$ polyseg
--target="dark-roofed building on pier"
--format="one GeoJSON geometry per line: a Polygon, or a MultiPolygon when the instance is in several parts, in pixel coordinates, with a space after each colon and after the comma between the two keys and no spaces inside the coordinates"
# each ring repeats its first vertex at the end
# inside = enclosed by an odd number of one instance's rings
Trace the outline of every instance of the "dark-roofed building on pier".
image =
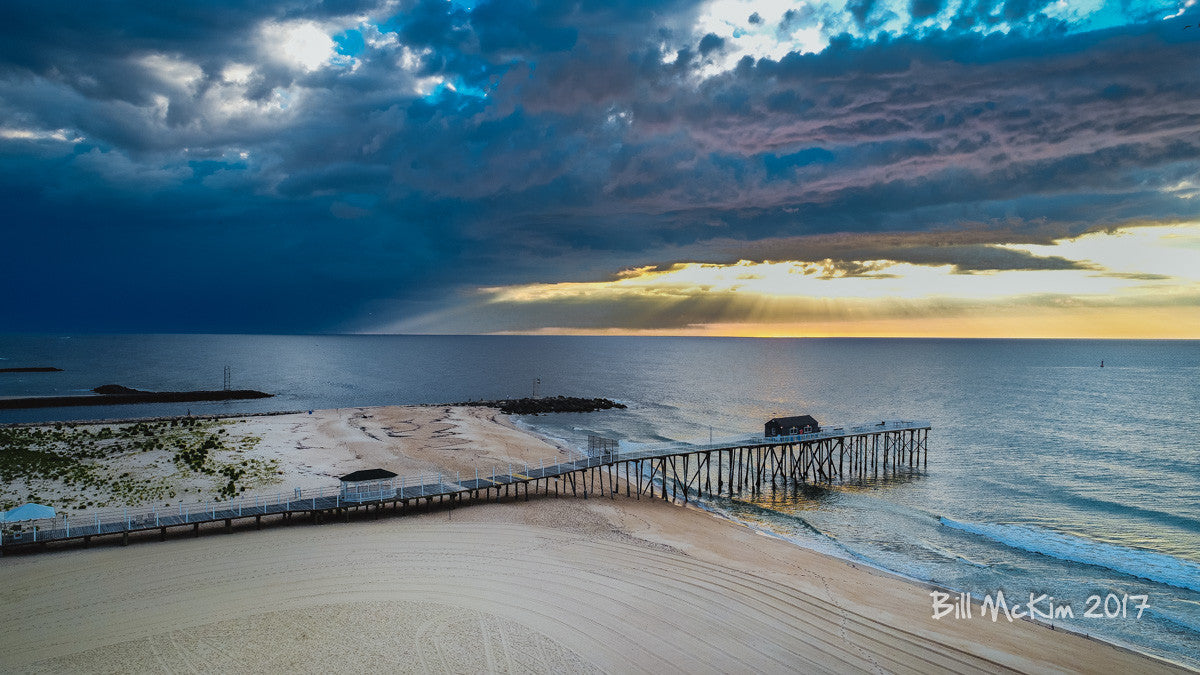
{"type": "Polygon", "coordinates": [[[356,502],[379,500],[388,498],[396,494],[394,478],[398,475],[386,469],[378,469],[359,470],[340,477],[341,485],[341,497],[343,501],[356,502]]]}
{"type": "Polygon", "coordinates": [[[806,415],[774,418],[765,423],[764,437],[788,436],[819,431],[820,429],[818,422],[812,416],[806,415]]]}

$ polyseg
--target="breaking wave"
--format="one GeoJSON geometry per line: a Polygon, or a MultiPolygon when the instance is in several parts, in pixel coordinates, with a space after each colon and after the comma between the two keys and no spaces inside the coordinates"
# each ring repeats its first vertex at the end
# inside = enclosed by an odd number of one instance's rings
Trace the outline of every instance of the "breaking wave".
{"type": "Polygon", "coordinates": [[[1165,554],[1098,542],[1037,527],[1019,525],[988,523],[964,523],[944,517],[939,519],[944,526],[985,537],[1010,547],[1068,561],[1100,567],[1128,575],[1176,587],[1200,592],[1200,565],[1165,554]]]}

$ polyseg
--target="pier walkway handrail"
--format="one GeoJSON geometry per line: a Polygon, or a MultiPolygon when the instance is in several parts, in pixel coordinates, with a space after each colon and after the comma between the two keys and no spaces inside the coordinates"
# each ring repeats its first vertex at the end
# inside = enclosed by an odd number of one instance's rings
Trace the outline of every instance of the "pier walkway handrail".
{"type": "Polygon", "coordinates": [[[670,441],[652,444],[636,444],[637,450],[615,453],[622,456],[643,453],[652,453],[643,457],[629,457],[629,459],[642,459],[654,456],[670,455],[674,452],[691,452],[722,449],[732,447],[740,447],[810,441],[880,432],[913,430],[930,428],[931,424],[926,421],[900,421],[895,420],[869,424],[863,424],[847,427],[835,427],[811,433],[781,436],[733,436],[716,439],[706,443],[679,441],[670,441]]]}
{"type": "Polygon", "coordinates": [[[477,468],[467,476],[460,471],[399,476],[391,481],[393,486],[374,491],[356,491],[350,499],[346,498],[340,485],[244,494],[228,500],[157,506],[91,510],[71,516],[64,516],[14,532],[0,532],[0,546],[51,541],[207,523],[240,518],[306,511],[314,512],[356,506],[369,501],[376,502],[428,498],[493,488],[563,475],[577,471],[619,463],[738,448],[801,443],[867,434],[928,429],[931,423],[914,421],[884,421],[879,423],[833,428],[805,434],[785,436],[734,436],[701,443],[674,441],[651,444],[635,444],[627,450],[604,451],[564,461],[561,455],[544,459],[535,464],[521,462],[477,468]]]}

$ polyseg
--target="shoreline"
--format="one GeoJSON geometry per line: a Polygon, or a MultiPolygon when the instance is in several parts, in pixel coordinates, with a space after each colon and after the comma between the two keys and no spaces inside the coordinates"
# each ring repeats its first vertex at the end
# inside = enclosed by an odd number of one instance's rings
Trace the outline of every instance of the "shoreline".
{"type": "MultiPolygon", "coordinates": [[[[699,500],[685,502],[673,497],[666,502],[678,508],[694,510],[715,519],[804,551],[857,569],[862,568],[873,574],[927,590],[949,593],[954,599],[965,590],[939,584],[931,580],[909,575],[885,568],[871,561],[816,549],[771,530],[738,519],[699,500]]],[[[1184,663],[1139,649],[1136,645],[1086,632],[1061,623],[1053,623],[1027,615],[1014,618],[1050,631],[1064,633],[1122,650],[1132,655],[1162,662],[1189,672],[1200,672],[1184,663]]],[[[983,616],[983,599],[972,596],[971,604],[974,611],[983,616]]],[[[628,479],[618,474],[618,486],[628,479]]],[[[990,623],[998,624],[1007,620],[1002,618],[990,623]]],[[[531,428],[530,433],[541,435],[531,428]]]]}
{"type": "MultiPolygon", "coordinates": [[[[857,606],[860,618],[853,620],[854,631],[882,631],[897,639],[919,641],[898,656],[888,651],[894,659],[928,648],[950,660],[983,657],[983,662],[1028,670],[1050,663],[1039,659],[1035,648],[1022,646],[1031,638],[1053,651],[1063,648],[1064,635],[1117,651],[1096,657],[1101,667],[1121,652],[1137,660],[1132,664],[1168,670],[1187,667],[1134,648],[1056,625],[1047,631],[1048,625],[1028,617],[1024,623],[1040,632],[1028,634],[1006,622],[977,624],[945,620],[938,622],[930,619],[928,590],[950,590],[922,580],[909,578],[867,563],[812,550],[788,539],[695,504],[658,504],[658,500],[630,500],[621,495],[616,500],[540,497],[534,501],[472,504],[470,508],[437,509],[376,521],[356,519],[350,524],[333,524],[329,526],[285,525],[257,533],[241,528],[231,538],[215,532],[196,540],[173,536],[163,543],[148,541],[129,548],[99,545],[89,550],[71,549],[9,559],[0,564],[0,578],[11,585],[29,580],[37,588],[37,579],[50,579],[59,573],[68,585],[77,577],[121,570],[126,564],[139,564],[144,556],[167,566],[197,556],[210,560],[210,550],[228,550],[229,561],[222,562],[234,576],[247,573],[258,579],[264,571],[241,559],[248,554],[259,564],[272,564],[252,553],[276,545],[300,557],[293,564],[287,556],[278,559],[278,573],[291,573],[306,555],[326,556],[312,551],[312,547],[359,551],[350,559],[386,576],[394,573],[377,565],[378,556],[409,556],[408,548],[394,549],[396,536],[407,542],[410,536],[418,536],[413,545],[445,547],[449,557],[421,564],[444,565],[486,576],[490,574],[485,560],[476,561],[463,546],[473,537],[484,539],[491,554],[516,566],[509,571],[516,576],[535,573],[522,568],[529,555],[576,583],[576,579],[607,575],[603,568],[594,568],[587,555],[572,553],[563,558],[535,553],[549,541],[557,542],[553,550],[594,552],[588,555],[610,555],[612,545],[648,565],[662,564],[686,577],[696,560],[717,565],[711,572],[724,580],[728,570],[743,570],[717,585],[734,606],[746,605],[742,621],[756,624],[760,617],[779,613],[825,635],[828,640],[836,640],[836,624],[831,617],[810,625],[782,601],[761,599],[758,588],[764,583],[784,585],[780,588],[805,588],[829,607],[857,606]],[[998,635],[1007,646],[1000,659],[992,653],[998,635]],[[773,603],[767,615],[749,608],[755,603],[773,603]],[[532,548],[510,543],[505,536],[518,541],[541,542],[532,548]],[[38,572],[43,565],[60,571],[46,576],[38,572]],[[921,629],[899,628],[914,620],[921,629]],[[460,545],[457,532],[469,538],[460,545]],[[88,571],[97,561],[101,562],[96,572],[88,571]],[[883,595],[878,599],[869,590],[875,589],[883,595]],[[462,531],[453,524],[466,521],[462,531]],[[505,535],[493,537],[493,529],[505,535]],[[1008,639],[1013,634],[1025,637],[1008,639]]],[[[297,462],[313,463],[302,474],[314,479],[339,467],[372,468],[374,463],[394,462],[415,468],[434,465],[448,468],[486,461],[526,461],[567,449],[494,410],[429,406],[421,408],[407,407],[356,408],[293,414],[296,419],[285,419],[287,414],[229,415],[234,418],[254,418],[254,431],[281,432],[279,439],[296,439],[294,452],[281,454],[297,462]],[[319,431],[334,442],[323,445],[308,436],[319,431]],[[315,462],[322,451],[336,451],[341,454],[315,462]]],[[[576,620],[566,621],[563,628],[541,625],[535,615],[518,612],[517,622],[523,625],[536,625],[538,633],[586,658],[582,663],[608,669],[627,663],[601,645],[590,642],[576,620]],[[607,655],[608,662],[586,649],[580,650],[581,643],[607,655]]],[[[620,611],[632,611],[636,617],[684,622],[696,628],[697,650],[714,649],[712,643],[722,643],[705,614],[694,614],[694,607],[679,606],[662,616],[639,603],[620,611]]],[[[157,624],[137,630],[114,627],[93,626],[95,647],[105,653],[115,647],[122,653],[132,641],[151,639],[161,627],[157,624]]],[[[164,601],[175,609],[161,618],[166,626],[207,626],[223,612],[197,614],[176,602],[164,601]]],[[[87,668],[88,660],[73,663],[60,660],[88,652],[51,644],[40,649],[47,657],[9,666],[25,668],[39,662],[87,668]]],[[[810,644],[787,632],[771,633],[779,644],[817,659],[826,651],[817,640],[810,644]],[[791,645],[793,639],[805,643],[791,645]]],[[[223,576],[208,579],[215,588],[227,588],[215,593],[221,608],[241,602],[228,589],[229,579],[223,576]]],[[[350,566],[342,566],[334,575],[348,583],[373,583],[369,572],[350,566]]],[[[749,658],[761,668],[773,662],[740,652],[732,644],[727,652],[718,650],[715,663],[737,663],[723,659],[736,655],[738,659],[749,658]]],[[[0,611],[0,632],[20,631],[17,601],[13,603],[11,613],[0,611]]],[[[1054,654],[1060,667],[1069,666],[1071,658],[1090,658],[1093,651],[1107,652],[1094,646],[1086,648],[1072,647],[1067,656],[1054,654]]],[[[48,604],[46,621],[58,617],[77,624],[89,624],[64,607],[48,604]]],[[[862,657],[842,654],[838,657],[851,659],[850,669],[867,668],[873,656],[868,649],[862,657]]],[[[636,589],[653,594],[654,587],[637,587],[635,581],[609,580],[609,584],[635,584],[631,597],[637,597],[636,589]]],[[[163,569],[156,574],[164,575],[154,588],[170,589],[170,573],[163,569]]],[[[489,608],[493,615],[515,619],[511,611],[506,614],[498,604],[489,608]]],[[[618,556],[605,559],[618,570],[629,564],[618,556]]],[[[435,575],[430,583],[441,583],[438,598],[443,598],[447,581],[435,575]]],[[[146,603],[112,597],[107,602],[142,605],[146,603]]],[[[250,605],[255,613],[269,612],[268,605],[250,605]]],[[[474,590],[484,595],[495,590],[485,585],[474,590]]],[[[12,657],[0,648],[0,664],[12,657]]],[[[17,597],[36,598],[18,587],[17,597]]],[[[647,634],[640,639],[654,643],[659,637],[647,634]]],[[[655,598],[665,603],[675,602],[669,595],[655,598]]],[[[851,641],[842,648],[864,650],[851,641]]],[[[491,583],[503,586],[508,580],[496,578],[491,583]]],[[[697,578],[696,583],[703,585],[710,582],[697,578]]],[[[1074,668],[1088,670],[1080,662],[1074,668]]],[[[211,605],[212,597],[201,597],[211,605]]],[[[553,651],[549,642],[543,650],[553,651]]],[[[665,583],[682,583],[679,578],[665,583]]],[[[432,601],[421,595],[420,602],[432,601]]],[[[688,581],[683,590],[692,588],[688,581]]],[[[53,426],[45,423],[31,426],[53,426]]]]}
{"type": "MultiPolygon", "coordinates": [[[[685,504],[672,501],[675,506],[700,510],[714,518],[745,528],[761,536],[771,538],[806,551],[856,568],[860,566],[869,570],[874,574],[932,591],[946,592],[957,598],[964,590],[938,584],[930,580],[905,574],[885,568],[867,560],[841,556],[825,551],[819,551],[779,534],[737,519],[694,503],[685,504]]],[[[1092,634],[1063,624],[1050,623],[1028,615],[1015,618],[1018,622],[1023,621],[1051,631],[1066,633],[1101,644],[1119,649],[1134,655],[1166,663],[1191,672],[1198,672],[1181,662],[1142,650],[1133,644],[1092,634]]],[[[971,601],[972,608],[983,618],[983,599],[972,596],[971,601]]]]}

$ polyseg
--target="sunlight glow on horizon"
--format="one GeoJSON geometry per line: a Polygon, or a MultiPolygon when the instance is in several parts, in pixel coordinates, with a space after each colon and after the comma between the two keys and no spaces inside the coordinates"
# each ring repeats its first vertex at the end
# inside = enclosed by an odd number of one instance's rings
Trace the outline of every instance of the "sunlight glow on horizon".
{"type": "Polygon", "coordinates": [[[624,305],[636,314],[686,317],[683,325],[595,326],[566,325],[498,332],[572,334],[900,337],[1200,338],[1200,222],[1183,225],[1155,225],[1092,233],[1043,245],[1005,245],[1039,258],[1056,257],[1075,262],[1075,269],[1002,270],[964,273],[949,265],[921,265],[890,260],[750,262],[730,264],[681,263],[665,268],[629,269],[606,281],[533,284],[481,289],[487,305],[526,310],[550,317],[591,305],[615,313],[624,305]]]}
{"type": "Polygon", "coordinates": [[[494,334],[608,336],[671,336],[773,338],[946,338],[979,339],[1011,338],[1018,339],[1144,339],[1151,340],[1200,339],[1200,312],[1194,312],[1183,321],[1175,309],[1151,308],[1127,308],[1107,309],[1089,308],[1071,310],[1067,312],[1047,310],[968,317],[909,319],[884,319],[857,321],[825,321],[784,324],[716,323],[682,329],[590,329],[550,327],[533,331],[501,331],[494,334]]]}

